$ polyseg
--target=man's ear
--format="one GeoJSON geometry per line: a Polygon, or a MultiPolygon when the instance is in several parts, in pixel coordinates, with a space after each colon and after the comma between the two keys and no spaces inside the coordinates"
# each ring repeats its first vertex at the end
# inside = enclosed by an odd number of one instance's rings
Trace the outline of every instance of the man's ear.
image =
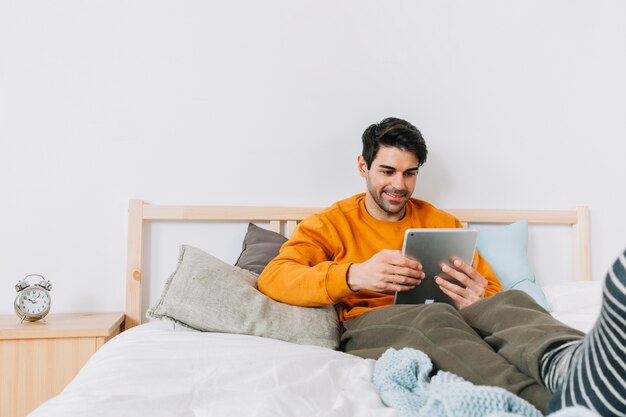
{"type": "Polygon", "coordinates": [[[362,155],[359,155],[357,159],[357,164],[360,176],[364,178],[366,178],[368,169],[367,168],[367,164],[365,160],[362,155]]]}

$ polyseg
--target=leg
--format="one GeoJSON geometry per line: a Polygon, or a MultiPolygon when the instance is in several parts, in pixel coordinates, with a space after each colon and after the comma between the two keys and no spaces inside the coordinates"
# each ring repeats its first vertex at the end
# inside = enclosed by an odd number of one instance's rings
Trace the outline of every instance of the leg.
{"type": "Polygon", "coordinates": [[[556,379],[561,383],[554,393],[548,407],[551,412],[570,405],[582,405],[596,411],[603,416],[626,416],[626,262],[625,252],[615,262],[606,277],[603,292],[603,303],[600,316],[594,327],[580,343],[567,347],[556,355],[556,360],[551,360],[546,364],[547,374],[561,374],[556,379]]]}
{"type": "Polygon", "coordinates": [[[523,373],[497,353],[469,326],[452,306],[442,303],[437,303],[430,305],[396,305],[373,310],[345,323],[346,331],[341,338],[344,351],[363,357],[376,359],[389,347],[397,348],[412,347],[423,351],[432,359],[435,368],[452,372],[475,384],[500,386],[525,399],[543,411],[550,397],[548,390],[537,380],[523,373]]]}
{"type": "Polygon", "coordinates": [[[526,293],[519,291],[513,290],[500,293],[479,302],[460,311],[461,315],[470,326],[500,355],[527,375],[538,381],[543,381],[540,369],[540,361],[546,351],[550,348],[564,342],[581,340],[585,334],[569,327],[555,319],[526,293]]]}

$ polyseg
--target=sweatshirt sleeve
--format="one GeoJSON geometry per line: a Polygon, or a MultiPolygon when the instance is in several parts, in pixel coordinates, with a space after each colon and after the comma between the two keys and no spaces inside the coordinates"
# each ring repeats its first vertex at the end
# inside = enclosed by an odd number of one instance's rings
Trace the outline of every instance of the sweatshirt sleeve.
{"type": "Polygon", "coordinates": [[[350,263],[338,263],[331,260],[340,241],[335,229],[320,217],[316,215],[300,223],[289,240],[282,246],[278,256],[268,264],[259,277],[258,282],[259,290],[266,295],[280,302],[302,306],[319,306],[331,304],[336,304],[341,298],[354,293],[349,287],[346,278],[350,263]]]}
{"type": "Polygon", "coordinates": [[[504,290],[496,274],[491,267],[484,258],[482,258],[478,252],[475,252],[474,261],[476,265],[476,269],[482,276],[488,280],[488,284],[485,290],[484,297],[488,297],[504,290]]]}

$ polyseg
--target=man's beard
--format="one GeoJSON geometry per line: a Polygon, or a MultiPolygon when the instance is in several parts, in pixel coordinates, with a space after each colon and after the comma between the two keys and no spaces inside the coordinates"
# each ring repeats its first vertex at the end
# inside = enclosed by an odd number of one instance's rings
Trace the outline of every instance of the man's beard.
{"type": "Polygon", "coordinates": [[[375,188],[374,191],[370,185],[369,190],[371,195],[377,205],[386,213],[390,215],[395,215],[403,211],[408,200],[405,199],[401,204],[395,205],[388,204],[385,200],[382,194],[385,192],[388,192],[401,195],[406,198],[409,193],[405,190],[397,190],[392,187],[386,187],[382,189],[380,194],[377,194],[375,188]]]}

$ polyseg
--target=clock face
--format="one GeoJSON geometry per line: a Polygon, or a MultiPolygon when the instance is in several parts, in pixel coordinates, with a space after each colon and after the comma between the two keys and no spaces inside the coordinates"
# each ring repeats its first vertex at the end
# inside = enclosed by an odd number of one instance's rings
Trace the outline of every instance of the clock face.
{"type": "Polygon", "coordinates": [[[17,302],[20,309],[25,315],[32,316],[44,316],[47,312],[50,306],[50,296],[45,290],[37,288],[28,288],[19,295],[17,302]]]}

